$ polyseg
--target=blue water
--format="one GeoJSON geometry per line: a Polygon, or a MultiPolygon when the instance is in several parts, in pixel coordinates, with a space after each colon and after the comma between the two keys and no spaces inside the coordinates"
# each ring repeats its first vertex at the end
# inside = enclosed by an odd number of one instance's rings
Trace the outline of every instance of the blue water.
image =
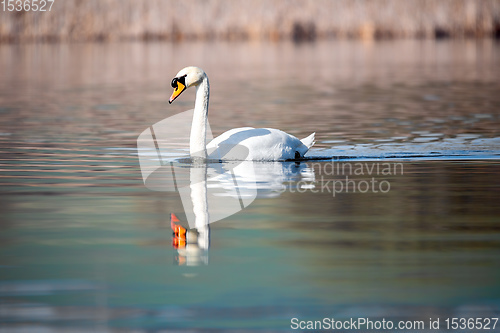
{"type": "MultiPolygon", "coordinates": [[[[362,318],[425,321],[429,333],[428,318],[441,318],[441,332],[446,317],[498,317],[500,313],[500,210],[498,199],[500,179],[499,48],[493,41],[460,41],[450,42],[406,41],[369,44],[343,41],[301,45],[287,44],[71,44],[3,45],[0,49],[0,267],[0,332],[255,332],[290,332],[292,319],[309,320],[362,318]],[[244,167],[228,163],[207,166],[207,188],[219,194],[221,206],[208,206],[213,218],[232,201],[230,181],[235,180],[242,210],[210,225],[210,246],[188,252],[174,248],[169,214],[174,213],[187,228],[189,215],[179,189],[189,187],[194,166],[179,159],[175,165],[175,183],[153,183],[164,187],[150,188],[144,182],[136,138],[149,126],[192,107],[194,95],[189,91],[169,107],[167,101],[172,76],[187,63],[204,67],[211,79],[210,127],[214,135],[237,126],[276,127],[303,138],[315,130],[317,142],[304,162],[253,163],[251,178],[244,167]],[[211,54],[194,52],[208,47],[211,54]]],[[[185,142],[176,143],[171,148],[186,153],[185,142]]],[[[157,173],[166,177],[172,169],[157,173]]]]}

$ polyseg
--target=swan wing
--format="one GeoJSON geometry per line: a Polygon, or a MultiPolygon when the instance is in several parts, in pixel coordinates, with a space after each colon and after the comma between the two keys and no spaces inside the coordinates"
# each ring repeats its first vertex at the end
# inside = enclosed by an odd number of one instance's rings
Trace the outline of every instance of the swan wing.
{"type": "Polygon", "coordinates": [[[207,146],[207,151],[209,159],[229,160],[261,160],[272,161],[294,159],[298,157],[303,157],[309,148],[314,142],[314,133],[301,141],[294,136],[277,129],[244,127],[229,130],[212,140],[207,146]]]}

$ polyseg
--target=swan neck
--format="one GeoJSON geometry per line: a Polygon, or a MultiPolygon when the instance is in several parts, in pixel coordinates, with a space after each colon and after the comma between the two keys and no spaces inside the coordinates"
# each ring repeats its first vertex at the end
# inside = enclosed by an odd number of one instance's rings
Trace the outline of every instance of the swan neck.
{"type": "Polygon", "coordinates": [[[207,155],[206,150],[206,139],[209,97],[209,86],[208,77],[205,75],[201,83],[196,88],[196,93],[195,104],[190,140],[190,154],[192,158],[201,158],[205,159],[207,155]]]}

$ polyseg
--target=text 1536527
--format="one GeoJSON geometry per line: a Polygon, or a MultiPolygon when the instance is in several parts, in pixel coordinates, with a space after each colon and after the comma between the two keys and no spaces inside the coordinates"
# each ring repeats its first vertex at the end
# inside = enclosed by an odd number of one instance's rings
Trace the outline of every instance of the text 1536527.
{"type": "Polygon", "coordinates": [[[15,12],[27,11],[40,12],[51,11],[53,5],[56,0],[2,0],[0,3],[0,8],[4,11],[12,12],[17,11],[15,12]]]}

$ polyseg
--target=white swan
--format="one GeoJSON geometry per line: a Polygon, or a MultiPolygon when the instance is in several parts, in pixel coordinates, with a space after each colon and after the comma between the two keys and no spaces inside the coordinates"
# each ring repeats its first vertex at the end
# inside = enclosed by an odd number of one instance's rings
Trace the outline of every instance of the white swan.
{"type": "Polygon", "coordinates": [[[262,128],[257,129],[249,127],[238,128],[229,130],[214,139],[206,146],[206,133],[209,99],[209,83],[207,75],[202,69],[195,67],[185,67],[175,76],[171,84],[174,89],[169,101],[171,103],[185,90],[192,86],[196,87],[195,105],[190,137],[190,154],[192,158],[227,160],[249,160],[272,161],[287,160],[303,158],[305,154],[314,143],[315,132],[301,140],[278,129],[262,128]]]}

